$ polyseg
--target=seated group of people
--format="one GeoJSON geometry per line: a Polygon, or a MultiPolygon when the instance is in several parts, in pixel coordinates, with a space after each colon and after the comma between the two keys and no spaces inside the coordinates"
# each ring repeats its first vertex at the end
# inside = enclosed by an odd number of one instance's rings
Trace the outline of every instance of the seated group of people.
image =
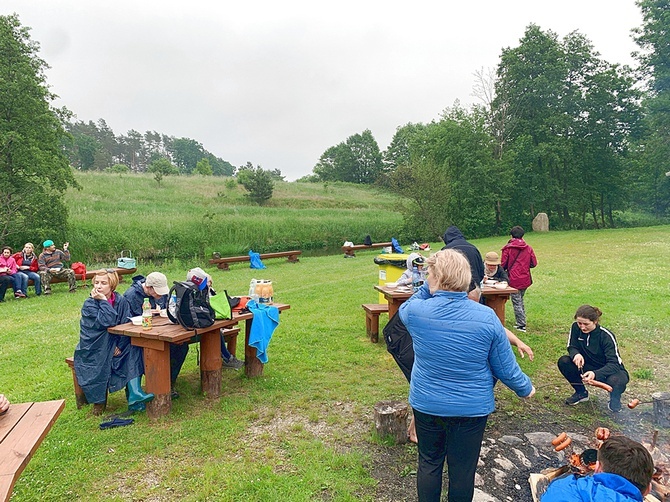
{"type": "Polygon", "coordinates": [[[70,292],[76,292],[76,275],[72,269],[65,267],[64,262],[70,261],[69,242],[64,242],[62,250],[57,249],[52,240],[45,240],[43,244],[43,251],[38,257],[35,253],[33,244],[29,242],[24,245],[22,251],[12,254],[12,249],[8,246],[4,246],[0,255],[0,302],[4,301],[7,289],[11,286],[14,291],[14,297],[20,299],[27,298],[29,280],[33,280],[35,293],[38,297],[43,291],[45,295],[51,294],[51,282],[54,277],[66,279],[68,283],[70,292]]]}
{"type": "MultiPolygon", "coordinates": [[[[89,403],[97,404],[106,402],[108,392],[114,392],[126,387],[129,410],[142,411],[154,395],[143,391],[140,384],[144,369],[142,348],[131,345],[129,337],[109,333],[108,328],[128,322],[129,318],[141,315],[145,298],[149,300],[152,310],[167,308],[169,290],[167,277],[159,272],[152,272],[145,277],[141,275],[133,276],[133,283],[122,295],[115,291],[120,281],[114,269],[103,269],[95,272],[92,291],[82,307],[80,326],[80,340],[74,352],[74,362],[77,379],[89,403]]],[[[179,397],[173,387],[189,350],[188,343],[179,345],[170,344],[170,367],[173,399],[179,397]]],[[[224,368],[239,369],[245,364],[228,351],[221,333],[221,350],[224,368]]],[[[198,267],[188,271],[186,280],[199,283],[206,280],[211,295],[215,295],[211,277],[198,267]]]]}

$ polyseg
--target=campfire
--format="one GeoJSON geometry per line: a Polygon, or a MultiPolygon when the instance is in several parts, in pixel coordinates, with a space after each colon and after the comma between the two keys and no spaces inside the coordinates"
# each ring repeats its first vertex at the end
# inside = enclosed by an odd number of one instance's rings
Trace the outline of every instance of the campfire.
{"type": "MultiPolygon", "coordinates": [[[[529,479],[533,501],[539,502],[551,481],[562,476],[572,474],[580,476],[593,475],[596,465],[598,449],[611,435],[611,431],[604,427],[598,427],[595,432],[595,440],[592,448],[588,448],[580,453],[575,451],[572,440],[567,433],[563,432],[552,441],[552,445],[557,452],[564,451],[566,463],[558,468],[545,469],[540,474],[532,473],[529,479]]],[[[655,471],[652,478],[652,491],[645,497],[644,502],[670,502],[670,462],[667,456],[660,452],[656,444],[658,431],[655,431],[650,443],[642,443],[651,454],[654,461],[655,471]]]]}

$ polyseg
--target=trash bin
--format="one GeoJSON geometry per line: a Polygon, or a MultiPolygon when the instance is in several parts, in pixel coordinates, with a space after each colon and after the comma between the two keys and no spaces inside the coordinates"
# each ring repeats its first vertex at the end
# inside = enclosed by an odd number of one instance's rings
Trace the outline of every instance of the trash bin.
{"type": "MultiPolygon", "coordinates": [[[[374,262],[379,266],[378,283],[380,286],[384,286],[388,282],[396,282],[407,268],[406,262],[409,257],[409,254],[391,254],[381,254],[374,258],[374,262]]],[[[383,294],[379,292],[379,303],[387,303],[383,294]]]]}

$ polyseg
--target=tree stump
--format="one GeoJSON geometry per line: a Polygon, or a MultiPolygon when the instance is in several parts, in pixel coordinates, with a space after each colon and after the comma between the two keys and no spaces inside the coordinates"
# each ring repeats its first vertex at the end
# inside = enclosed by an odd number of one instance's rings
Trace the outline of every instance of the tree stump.
{"type": "Polygon", "coordinates": [[[381,438],[388,436],[392,437],[396,444],[403,444],[407,442],[408,438],[407,427],[408,407],[407,403],[398,401],[381,401],[374,405],[374,416],[376,431],[381,438]]]}
{"type": "Polygon", "coordinates": [[[653,420],[656,425],[667,428],[670,427],[670,392],[656,392],[651,394],[653,406],[653,420]]]}

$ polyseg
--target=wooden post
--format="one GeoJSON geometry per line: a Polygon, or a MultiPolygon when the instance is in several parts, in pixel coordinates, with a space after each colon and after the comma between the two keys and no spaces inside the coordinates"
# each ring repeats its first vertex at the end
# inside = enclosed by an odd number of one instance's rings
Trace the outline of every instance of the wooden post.
{"type": "Polygon", "coordinates": [[[71,369],[73,378],[74,385],[74,389],[77,409],[81,409],[83,406],[89,404],[82,389],[78,383],[76,372],[74,366],[74,362],[73,357],[69,357],[65,359],[65,360],[68,365],[71,369]]]}
{"type": "Polygon", "coordinates": [[[654,423],[658,426],[667,428],[670,427],[670,392],[656,392],[651,394],[653,406],[653,417],[654,423]]]}
{"type": "Polygon", "coordinates": [[[219,329],[215,329],[201,334],[201,359],[200,364],[202,391],[208,398],[215,399],[220,397],[221,389],[222,374],[221,341],[219,329]]]}
{"type": "MultiPolygon", "coordinates": [[[[171,409],[170,357],[169,343],[157,340],[139,339],[143,341],[144,358],[145,362],[146,392],[154,394],[155,398],[146,405],[147,415],[150,419],[154,420],[168,414],[171,409]]],[[[132,338],[131,343],[135,342],[136,338],[132,338]]]]}
{"type": "Polygon", "coordinates": [[[257,357],[257,349],[249,345],[250,332],[253,319],[247,319],[245,322],[245,372],[247,377],[251,378],[263,375],[264,366],[257,357]]]}
{"type": "Polygon", "coordinates": [[[381,437],[390,436],[394,439],[395,444],[403,444],[407,442],[408,438],[407,426],[408,408],[407,403],[398,401],[381,401],[374,405],[374,417],[377,434],[381,437]]]}

